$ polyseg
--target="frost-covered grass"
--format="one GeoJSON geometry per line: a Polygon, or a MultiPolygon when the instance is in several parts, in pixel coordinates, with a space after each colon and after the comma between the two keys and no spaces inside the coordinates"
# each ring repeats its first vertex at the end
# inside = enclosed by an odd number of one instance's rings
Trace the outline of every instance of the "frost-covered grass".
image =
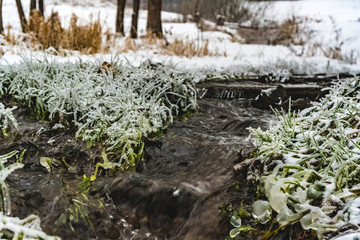
{"type": "Polygon", "coordinates": [[[9,136],[12,133],[16,132],[18,129],[18,124],[15,118],[12,113],[12,110],[16,109],[14,108],[6,108],[1,102],[0,105],[0,124],[1,134],[0,136],[5,138],[9,136]]]}
{"type": "Polygon", "coordinates": [[[111,64],[99,61],[87,62],[78,61],[74,63],[68,62],[62,63],[55,61],[24,59],[22,63],[0,67],[1,87],[2,91],[31,108],[36,114],[40,118],[52,121],[55,129],[70,126],[77,126],[76,136],[87,142],[89,146],[99,143],[105,144],[108,152],[115,152],[119,157],[118,165],[124,168],[133,167],[142,156],[143,147],[142,138],[156,133],[173,121],[173,116],[196,108],[196,93],[191,76],[167,67],[144,64],[139,67],[133,67],[129,63],[123,64],[114,60],[111,64]]]}
{"type": "Polygon", "coordinates": [[[11,202],[9,190],[6,182],[5,181],[8,176],[15,170],[23,167],[23,164],[18,162],[12,164],[5,167],[4,165],[8,159],[14,156],[17,152],[16,150],[5,155],[0,156],[0,218],[0,239],[12,239],[16,240],[29,239],[34,239],[55,240],[61,238],[49,236],[41,230],[40,220],[36,215],[31,215],[25,219],[21,219],[14,217],[10,217],[11,211],[11,202]]]}
{"type": "MultiPolygon", "coordinates": [[[[260,179],[260,192],[262,196],[253,205],[253,217],[263,224],[270,223],[270,230],[263,236],[268,239],[281,230],[299,221],[303,229],[310,230],[316,233],[319,239],[326,239],[339,235],[352,233],[358,231],[360,224],[360,96],[360,77],[340,82],[330,89],[330,93],[319,102],[299,113],[277,113],[279,120],[279,124],[266,131],[258,129],[250,129],[257,149],[254,161],[259,161],[263,167],[261,174],[251,167],[248,173],[248,179],[260,179]]],[[[234,237],[243,229],[236,223],[237,228],[231,231],[234,237]]],[[[360,237],[359,232],[356,237],[360,237]]]]}

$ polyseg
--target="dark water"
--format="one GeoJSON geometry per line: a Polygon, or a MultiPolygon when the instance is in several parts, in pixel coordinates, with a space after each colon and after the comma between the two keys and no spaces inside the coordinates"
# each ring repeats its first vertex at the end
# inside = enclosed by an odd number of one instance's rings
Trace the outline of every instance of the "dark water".
{"type": "Polygon", "coordinates": [[[200,110],[188,119],[176,121],[167,131],[165,135],[156,141],[148,142],[146,150],[146,156],[144,166],[141,172],[118,178],[113,181],[110,186],[110,195],[119,210],[129,216],[128,220],[135,226],[150,232],[159,234],[165,238],[174,239],[224,239],[228,231],[227,224],[223,216],[219,213],[218,208],[223,202],[228,202],[230,197],[227,191],[234,181],[232,168],[238,157],[239,149],[249,151],[253,148],[250,142],[245,140],[248,136],[248,127],[261,127],[265,128],[274,120],[271,112],[258,110],[250,106],[248,100],[234,100],[230,101],[209,99],[199,100],[200,110]]]}
{"type": "MultiPolygon", "coordinates": [[[[199,110],[186,119],[177,119],[159,139],[146,140],[145,157],[144,163],[136,172],[123,174],[107,172],[97,179],[86,194],[87,200],[80,193],[79,185],[84,174],[91,175],[93,163],[100,160],[101,151],[97,148],[88,149],[82,142],[75,139],[73,130],[61,131],[53,131],[48,124],[37,121],[31,117],[27,111],[21,108],[14,111],[19,124],[21,140],[2,142],[0,152],[5,153],[13,149],[20,150],[27,149],[24,161],[26,167],[13,173],[7,181],[11,188],[12,202],[12,214],[22,218],[34,213],[41,217],[43,229],[50,234],[58,235],[66,239],[224,239],[229,230],[229,225],[218,209],[221,204],[231,201],[235,196],[228,190],[234,181],[233,172],[234,161],[238,159],[238,150],[250,151],[253,145],[247,140],[249,127],[258,127],[267,128],[275,118],[270,111],[260,110],[252,107],[249,100],[241,99],[226,100],[222,99],[199,99],[199,110]],[[39,162],[40,157],[51,157],[57,160],[50,174],[39,162]],[[63,164],[63,158],[70,167],[63,164]]],[[[242,192],[247,192],[245,184],[242,192]]]]}

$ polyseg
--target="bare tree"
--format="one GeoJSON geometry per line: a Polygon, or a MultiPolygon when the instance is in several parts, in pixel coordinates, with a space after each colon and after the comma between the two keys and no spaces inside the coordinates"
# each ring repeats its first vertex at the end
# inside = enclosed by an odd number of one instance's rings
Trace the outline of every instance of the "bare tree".
{"type": "Polygon", "coordinates": [[[133,0],[133,10],[132,17],[131,34],[131,38],[137,38],[138,26],[138,19],[140,4],[140,0],[133,0]]]}
{"type": "Polygon", "coordinates": [[[116,23],[116,31],[117,33],[121,33],[124,37],[124,15],[126,0],[118,0],[117,10],[116,23]]]}
{"type": "Polygon", "coordinates": [[[154,34],[158,37],[162,37],[163,36],[162,31],[161,12],[162,4],[162,0],[148,0],[148,10],[147,25],[147,29],[148,33],[153,34],[154,34]]]}
{"type": "Polygon", "coordinates": [[[36,0],[30,0],[30,16],[34,15],[33,14],[33,10],[36,10],[36,0]]]}
{"type": "Polygon", "coordinates": [[[2,8],[3,0],[0,0],[0,34],[3,34],[4,31],[2,19],[2,8]]]}
{"type": "Polygon", "coordinates": [[[44,16],[44,4],[43,0],[39,0],[39,11],[41,16],[44,16]]]}
{"type": "Polygon", "coordinates": [[[16,3],[17,7],[20,20],[22,31],[23,32],[25,33],[26,31],[27,22],[25,16],[22,5],[21,0],[16,0],[16,3]]]}

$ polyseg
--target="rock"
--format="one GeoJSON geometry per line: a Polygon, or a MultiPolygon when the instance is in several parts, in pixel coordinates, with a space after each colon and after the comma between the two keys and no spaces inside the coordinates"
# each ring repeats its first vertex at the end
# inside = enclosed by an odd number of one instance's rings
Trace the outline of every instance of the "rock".
{"type": "Polygon", "coordinates": [[[288,94],[286,89],[281,85],[279,85],[275,88],[271,88],[264,90],[262,90],[258,96],[255,99],[252,104],[254,107],[265,110],[270,108],[270,106],[274,107],[278,107],[282,105],[283,101],[288,98],[288,94]]]}
{"type": "MultiPolygon", "coordinates": [[[[291,110],[295,111],[296,110],[302,110],[306,108],[311,107],[311,100],[306,98],[300,98],[291,102],[291,110]]],[[[282,108],[284,109],[288,109],[289,105],[289,103],[290,99],[288,99],[282,104],[282,108]]]]}

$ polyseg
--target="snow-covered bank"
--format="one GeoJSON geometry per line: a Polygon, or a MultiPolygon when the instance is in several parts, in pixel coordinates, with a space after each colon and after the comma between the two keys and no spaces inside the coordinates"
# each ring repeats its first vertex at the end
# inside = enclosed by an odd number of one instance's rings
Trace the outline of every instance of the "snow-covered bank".
{"type": "MultiPolygon", "coordinates": [[[[230,34],[219,31],[200,32],[194,23],[180,23],[182,16],[178,14],[166,12],[162,12],[164,34],[168,41],[172,43],[176,39],[186,42],[193,42],[198,46],[203,47],[208,42],[207,47],[211,55],[203,57],[185,57],[175,56],[164,51],[161,44],[153,46],[144,46],[144,41],[140,39],[135,41],[140,48],[135,51],[120,51],[126,44],[126,38],[116,38],[115,42],[117,47],[111,49],[110,53],[88,56],[72,51],[66,56],[66,60],[74,58],[87,60],[94,57],[106,60],[110,59],[118,54],[122,60],[127,61],[136,66],[148,59],[165,64],[173,65],[196,73],[209,73],[217,75],[221,75],[227,72],[229,76],[249,73],[265,73],[266,71],[285,76],[289,74],[312,74],[317,73],[360,72],[360,46],[358,42],[360,38],[360,16],[359,12],[360,2],[352,0],[337,1],[333,0],[328,1],[316,0],[314,1],[275,1],[266,15],[266,19],[282,22],[292,16],[303,17],[311,20],[306,21],[306,28],[313,32],[306,44],[310,46],[316,43],[322,43],[324,49],[340,47],[342,54],[352,59],[352,64],[347,61],[341,61],[325,57],[321,50],[317,50],[313,55],[299,55],[284,46],[256,45],[242,44],[237,39],[241,39],[241,31],[235,40],[230,34]]],[[[74,1],[66,1],[48,0],[46,4],[45,15],[49,16],[52,11],[57,11],[61,18],[63,26],[66,28],[73,13],[79,16],[79,23],[85,23],[89,21],[91,15],[95,18],[100,17],[103,31],[114,32],[116,8],[115,2],[101,1],[83,2],[79,4],[74,1]]],[[[39,57],[44,56],[43,52],[36,51],[17,46],[12,46],[2,43],[0,46],[2,54],[0,64],[14,63],[21,61],[21,55],[39,57]]],[[[20,26],[16,8],[15,1],[4,0],[4,27],[11,25],[11,32],[17,36],[20,35],[20,26]]],[[[147,12],[141,9],[139,19],[139,32],[141,36],[145,34],[147,12]]],[[[125,32],[129,35],[132,9],[126,9],[125,16],[125,32]]],[[[27,0],[24,4],[25,15],[28,15],[29,3],[27,0]]],[[[235,32],[229,29],[232,35],[235,32]]]]}

